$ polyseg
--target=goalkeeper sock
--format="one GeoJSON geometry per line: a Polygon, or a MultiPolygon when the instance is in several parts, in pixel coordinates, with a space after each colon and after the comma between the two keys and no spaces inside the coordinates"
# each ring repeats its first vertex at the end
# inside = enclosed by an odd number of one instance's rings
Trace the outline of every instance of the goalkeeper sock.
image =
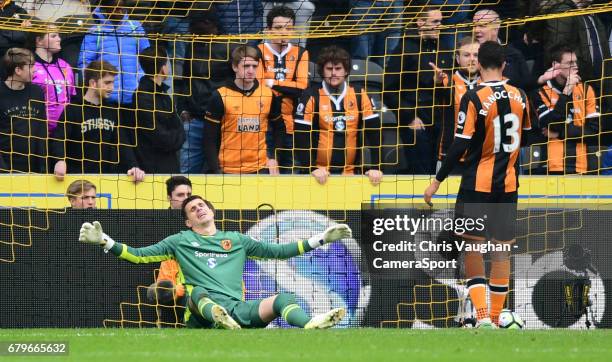
{"type": "Polygon", "coordinates": [[[207,320],[211,322],[215,322],[214,321],[212,313],[212,309],[216,304],[210,298],[204,297],[199,300],[198,305],[198,310],[202,316],[203,317],[207,320]]]}
{"type": "Polygon", "coordinates": [[[295,298],[293,294],[285,293],[281,293],[276,296],[273,305],[273,309],[277,316],[281,316],[288,324],[299,327],[303,327],[312,319],[306,313],[296,302],[295,298]]]}
{"type": "Polygon", "coordinates": [[[464,260],[466,277],[468,278],[467,284],[470,298],[477,312],[477,319],[480,320],[488,317],[488,310],[486,298],[486,281],[484,277],[485,270],[484,265],[484,261],[481,253],[477,252],[466,252],[464,260]]]}
{"type": "Polygon", "coordinates": [[[491,318],[493,323],[498,323],[499,316],[504,305],[507,293],[509,289],[510,260],[498,261],[493,260],[491,264],[491,273],[489,285],[491,304],[491,318]]]}

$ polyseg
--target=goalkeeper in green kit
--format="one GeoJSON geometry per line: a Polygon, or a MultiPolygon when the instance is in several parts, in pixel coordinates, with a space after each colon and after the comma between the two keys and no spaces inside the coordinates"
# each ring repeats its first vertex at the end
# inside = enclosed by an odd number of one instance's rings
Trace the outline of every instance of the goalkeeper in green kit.
{"type": "Polygon", "coordinates": [[[352,237],[352,232],[348,225],[340,224],[329,227],[324,233],[312,237],[308,240],[285,244],[270,244],[257,241],[246,235],[236,232],[225,232],[217,229],[214,218],[215,210],[210,202],[195,194],[182,202],[182,211],[186,225],[190,230],[182,231],[148,247],[134,248],[115,241],[104,233],[99,222],[84,223],[80,230],[79,240],[83,242],[102,245],[104,250],[132,263],[149,263],[175,259],[179,265],[179,282],[184,285],[189,296],[184,318],[188,328],[205,328],[218,327],[228,329],[253,328],[264,328],[273,320],[280,316],[291,325],[311,329],[329,328],[340,322],[346,312],[344,308],[336,308],[326,313],[311,318],[296,304],[295,297],[288,293],[282,293],[263,299],[246,301],[242,300],[242,279],[244,267],[247,258],[287,259],[304,253],[330,242],[352,237]]]}

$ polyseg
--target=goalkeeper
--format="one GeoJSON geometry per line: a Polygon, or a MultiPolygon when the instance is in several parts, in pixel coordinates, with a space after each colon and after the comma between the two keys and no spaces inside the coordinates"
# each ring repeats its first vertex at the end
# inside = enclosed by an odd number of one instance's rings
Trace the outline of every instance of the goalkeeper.
{"type": "Polygon", "coordinates": [[[328,312],[311,318],[297,305],[293,294],[281,293],[264,299],[242,301],[242,279],[244,267],[247,257],[259,258],[284,259],[302,254],[330,242],[352,237],[352,231],[347,225],[341,224],[330,227],[324,233],[312,237],[308,240],[279,245],[259,242],[246,235],[235,232],[225,232],[217,229],[214,221],[215,210],[210,202],[194,194],[182,202],[182,211],[186,225],[190,230],[182,231],[148,247],[140,248],[133,248],[115,241],[104,233],[99,222],[84,223],[81,228],[79,238],[81,242],[103,245],[104,250],[133,263],[148,263],[174,259],[179,263],[179,282],[184,285],[189,296],[184,318],[187,327],[194,328],[220,327],[225,329],[256,328],[263,328],[280,315],[289,324],[307,329],[329,328],[339,323],[345,314],[345,308],[336,308],[328,312]]]}

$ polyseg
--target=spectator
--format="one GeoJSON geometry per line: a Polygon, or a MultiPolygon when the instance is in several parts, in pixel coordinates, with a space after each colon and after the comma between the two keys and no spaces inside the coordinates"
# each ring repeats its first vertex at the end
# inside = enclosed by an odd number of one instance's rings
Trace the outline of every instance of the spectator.
{"type": "Polygon", "coordinates": [[[323,79],[322,84],[309,87],[304,93],[296,109],[295,122],[296,145],[300,148],[295,151],[301,165],[305,165],[320,184],[325,184],[331,174],[353,175],[359,172],[367,175],[371,183],[376,186],[382,181],[383,173],[379,170],[380,159],[381,120],[365,90],[347,84],[351,61],[348,52],[338,47],[332,46],[322,50],[317,62],[318,70],[323,79]],[[363,155],[366,148],[370,150],[372,155],[370,163],[366,164],[363,155]]]}
{"type": "Polygon", "coordinates": [[[184,200],[192,195],[192,184],[188,177],[182,176],[172,176],[166,180],[167,196],[168,200],[170,204],[170,209],[181,209],[182,202],[184,200]]]}
{"type": "Polygon", "coordinates": [[[182,123],[174,108],[174,102],[168,93],[169,87],[162,82],[169,76],[168,58],[164,49],[151,47],[141,52],[139,56],[139,62],[145,74],[140,80],[138,88],[135,93],[133,106],[136,111],[136,152],[138,163],[146,173],[178,173],[180,169],[178,153],[185,139],[185,134],[182,123]]]}
{"type": "Polygon", "coordinates": [[[85,78],[84,96],[73,99],[59,118],[58,126],[54,132],[52,139],[52,155],[61,160],[68,173],[93,173],[93,174],[122,172],[126,170],[128,175],[133,177],[135,182],[141,182],[146,174],[139,168],[129,143],[125,125],[120,124],[119,109],[114,105],[108,104],[107,100],[113,91],[115,77],[118,71],[112,64],[104,61],[94,61],[84,70],[85,78]]]}
{"type": "Polygon", "coordinates": [[[96,186],[90,181],[83,179],[72,181],[72,183],[67,187],[66,195],[73,209],[96,209],[96,186]]]}
{"type": "Polygon", "coordinates": [[[433,122],[439,115],[439,110],[434,109],[434,72],[430,65],[431,62],[443,70],[452,69],[452,49],[444,48],[444,44],[439,42],[440,26],[442,19],[442,13],[438,7],[426,6],[416,17],[416,28],[408,29],[402,40],[391,56],[385,72],[383,102],[389,109],[397,112],[401,136],[407,163],[406,173],[411,174],[432,174],[435,169],[435,146],[439,125],[433,122]]]}
{"type": "Polygon", "coordinates": [[[544,134],[548,139],[547,149],[549,174],[581,174],[598,170],[598,162],[597,158],[600,115],[595,92],[592,87],[582,82],[575,50],[567,46],[560,46],[552,49],[552,69],[560,70],[557,76],[551,80],[536,93],[532,96],[544,134]]]}
{"type": "Polygon", "coordinates": [[[282,126],[277,125],[278,121],[282,121],[281,112],[281,99],[273,95],[271,88],[260,86],[256,76],[261,59],[258,50],[249,46],[240,46],[233,51],[231,56],[232,68],[235,73],[235,80],[218,89],[213,93],[206,110],[204,134],[205,140],[205,156],[210,172],[240,174],[267,173],[275,175],[279,173],[277,160],[268,156],[275,154],[274,150],[282,144],[282,126]],[[273,142],[267,146],[266,138],[269,128],[273,133],[273,142]]]}
{"type": "Polygon", "coordinates": [[[42,88],[44,93],[47,106],[48,134],[52,135],[57,125],[58,119],[63,112],[65,107],[76,93],[75,80],[74,74],[70,65],[64,60],[58,57],[58,54],[61,50],[61,40],[56,26],[51,23],[47,25],[47,31],[36,33],[34,32],[29,34],[29,42],[31,47],[34,52],[35,62],[34,72],[32,82],[42,88]]]}
{"type": "MultiPolygon", "coordinates": [[[[512,85],[527,91],[537,88],[537,83],[530,73],[525,60],[521,52],[508,43],[504,45],[505,59],[505,66],[503,72],[504,77],[508,79],[508,83],[512,85]]],[[[500,22],[499,16],[495,11],[488,9],[484,9],[476,12],[473,17],[474,27],[474,38],[481,44],[487,41],[495,41],[500,42],[499,36],[500,22]]]]}
{"type": "MultiPolygon", "coordinates": [[[[469,90],[474,89],[480,82],[480,78],[478,68],[478,50],[480,45],[475,39],[468,37],[464,37],[459,43],[456,52],[456,71],[450,76],[445,72],[433,64],[431,64],[436,73],[435,78],[436,87],[440,87],[435,100],[436,104],[443,108],[440,135],[438,145],[438,162],[436,168],[436,173],[445,159],[448,150],[454,139],[456,130],[460,104],[462,96],[469,90]]],[[[457,168],[451,174],[461,174],[463,160],[460,160],[457,168]]]]}
{"type": "MultiPolygon", "coordinates": [[[[604,24],[592,14],[587,14],[568,17],[551,18],[546,21],[543,38],[546,54],[549,56],[553,54],[549,51],[561,43],[575,49],[578,60],[578,67],[584,81],[597,80],[601,79],[602,75],[601,70],[605,59],[610,59],[610,50],[608,42],[608,33],[604,24]]],[[[591,4],[593,0],[552,0],[541,2],[540,14],[554,13],[561,13],[587,7],[591,4]]],[[[610,62],[606,62],[606,70],[611,66],[610,62]]]]}
{"type": "MultiPolygon", "coordinates": [[[[23,47],[26,40],[26,34],[24,31],[14,30],[5,30],[8,29],[14,29],[18,27],[25,29],[31,26],[30,17],[25,9],[24,9],[11,0],[2,0],[0,3],[0,20],[2,18],[3,28],[0,32],[0,57],[3,57],[9,48],[18,47],[23,47]]],[[[2,79],[3,81],[8,74],[2,73],[2,79]]]]}
{"type": "MultiPolygon", "coordinates": [[[[612,122],[609,117],[612,112],[612,101],[610,97],[612,93],[612,66],[609,39],[609,24],[605,24],[596,16],[587,13],[583,15],[558,17],[546,20],[543,41],[546,54],[552,54],[551,49],[558,44],[564,44],[575,50],[578,61],[578,67],[582,81],[589,83],[601,97],[602,114],[601,131],[602,143],[608,146],[612,145],[612,122]]],[[[545,14],[552,13],[560,13],[588,7],[593,0],[550,0],[545,5],[543,1],[540,13],[545,14]]]]}
{"type": "Polygon", "coordinates": [[[131,104],[134,91],[137,87],[143,72],[138,62],[138,54],[150,46],[140,22],[128,19],[128,15],[124,10],[122,0],[100,0],[98,5],[92,13],[96,24],[90,28],[82,43],[78,64],[78,68],[82,70],[94,60],[104,60],[116,67],[120,71],[115,78],[114,89],[108,100],[123,105],[131,104]]]}
{"type": "MultiPolygon", "coordinates": [[[[444,16],[442,24],[447,25],[453,25],[468,22],[473,8],[471,0],[426,0],[429,5],[441,6],[440,7],[444,14],[444,16]]],[[[445,49],[451,48],[463,38],[467,35],[465,28],[458,29],[453,27],[446,29],[441,33],[439,41],[444,44],[445,49]]]]}
{"type": "MultiPolygon", "coordinates": [[[[237,44],[226,41],[195,40],[187,50],[187,61],[181,83],[177,87],[181,96],[179,100],[179,108],[186,135],[186,139],[180,151],[180,172],[190,174],[201,173],[208,168],[204,161],[204,117],[207,107],[207,101],[216,89],[233,80],[235,76],[227,59],[237,44]]],[[[211,12],[206,15],[193,19],[191,25],[191,33],[198,35],[213,35],[218,34],[217,19],[211,12]]]]}
{"type": "MultiPolygon", "coordinates": [[[[281,2],[269,1],[263,1],[263,16],[264,22],[267,21],[268,13],[275,7],[279,6],[279,4],[292,10],[295,15],[294,24],[300,34],[307,34],[309,30],[309,26],[312,19],[312,16],[315,11],[315,6],[313,2],[306,0],[286,0],[281,2]]],[[[301,36],[299,39],[295,39],[301,47],[305,47],[307,39],[301,36]]]]}
{"type": "Polygon", "coordinates": [[[47,173],[47,122],[44,96],[42,90],[38,86],[31,84],[34,67],[34,57],[29,50],[21,48],[10,48],[3,57],[3,67],[6,71],[8,76],[5,81],[0,83],[0,169],[4,172],[47,173]]]}
{"type": "Polygon", "coordinates": [[[378,26],[382,25],[397,24],[401,19],[401,15],[403,8],[403,0],[349,0],[349,6],[352,8],[349,16],[349,21],[354,22],[362,33],[351,38],[351,57],[354,59],[367,59],[372,56],[371,60],[384,67],[386,57],[384,56],[391,52],[398,46],[401,36],[401,29],[397,26],[393,26],[386,30],[374,32],[371,31],[372,26],[378,22],[378,26]]]}
{"type": "Polygon", "coordinates": [[[221,34],[255,34],[260,32],[263,28],[263,6],[261,0],[229,0],[231,1],[220,3],[216,3],[215,6],[219,20],[221,34]]]}
{"type": "MultiPolygon", "coordinates": [[[[167,306],[185,306],[185,289],[178,279],[179,275],[179,270],[178,263],[174,260],[167,260],[162,262],[155,282],[148,287],[147,292],[147,297],[150,303],[160,304],[167,306]]],[[[180,210],[183,201],[192,195],[192,186],[191,182],[187,177],[181,176],[173,176],[166,180],[168,202],[170,202],[170,209],[176,210],[180,210]]],[[[162,308],[160,322],[167,324],[173,324],[177,322],[176,315],[180,315],[180,313],[175,314],[173,310],[162,308]]]]}
{"type": "Polygon", "coordinates": [[[293,169],[293,137],[294,131],[293,116],[295,105],[302,93],[308,86],[308,68],[309,56],[306,50],[291,43],[290,40],[295,19],[295,13],[287,7],[281,6],[272,9],[268,14],[266,21],[266,34],[284,37],[271,39],[267,42],[260,44],[258,48],[261,53],[262,63],[258,70],[257,78],[261,80],[264,85],[272,89],[274,94],[282,98],[282,104],[281,108],[285,129],[282,148],[277,150],[277,155],[272,156],[279,160],[281,173],[291,173],[293,169]]]}

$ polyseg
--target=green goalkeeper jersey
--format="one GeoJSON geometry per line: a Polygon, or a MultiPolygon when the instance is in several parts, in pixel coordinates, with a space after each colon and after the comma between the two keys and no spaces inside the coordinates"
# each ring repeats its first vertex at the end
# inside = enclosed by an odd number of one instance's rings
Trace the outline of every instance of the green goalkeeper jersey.
{"type": "Polygon", "coordinates": [[[151,246],[140,248],[133,248],[121,243],[116,242],[110,250],[114,255],[133,263],[148,263],[174,259],[178,262],[179,266],[178,282],[184,284],[189,292],[195,286],[200,286],[211,292],[222,294],[238,300],[242,300],[242,285],[244,266],[247,258],[262,259],[285,259],[299,255],[312,249],[306,241],[282,244],[273,244],[260,242],[242,233],[218,231],[212,236],[199,235],[191,230],[186,230],[170,236],[151,246]]]}

